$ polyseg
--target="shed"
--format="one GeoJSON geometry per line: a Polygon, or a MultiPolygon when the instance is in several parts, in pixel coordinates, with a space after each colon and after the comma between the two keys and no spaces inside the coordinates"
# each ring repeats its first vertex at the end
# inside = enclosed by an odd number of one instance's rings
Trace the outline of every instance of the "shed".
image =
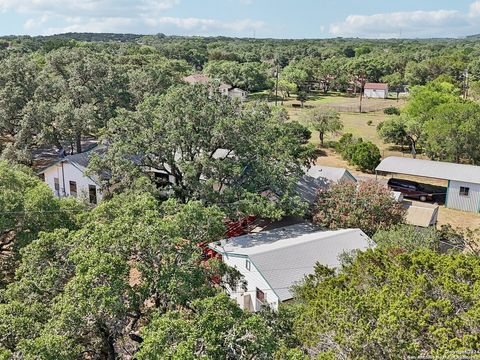
{"type": "Polygon", "coordinates": [[[405,222],[410,225],[427,228],[428,227],[437,225],[439,206],[431,204],[408,201],[404,201],[403,205],[406,210],[405,222]]]}
{"type": "Polygon", "coordinates": [[[356,182],[356,179],[347,169],[343,168],[332,167],[315,165],[310,167],[309,169],[305,169],[305,174],[298,182],[296,188],[297,192],[304,201],[310,204],[313,204],[319,190],[328,188],[332,183],[347,182],[356,182]]]}
{"type": "Polygon", "coordinates": [[[384,83],[366,83],[364,87],[364,95],[368,98],[381,98],[385,99],[388,98],[388,94],[389,90],[388,84],[384,83]]]}
{"type": "Polygon", "coordinates": [[[313,273],[317,262],[328,267],[337,268],[340,264],[339,256],[345,252],[367,249],[373,245],[369,237],[359,229],[351,229],[331,231],[324,231],[310,223],[298,224],[263,232],[241,236],[215,243],[210,243],[209,247],[221,256],[223,261],[228,265],[235,268],[243,275],[246,282],[246,288],[228,289],[230,296],[237,301],[242,308],[252,311],[258,311],[263,306],[267,305],[274,309],[278,309],[279,303],[293,299],[292,286],[302,281],[306,275],[313,273]]]}
{"type": "Polygon", "coordinates": [[[400,174],[445,180],[448,181],[447,193],[445,203],[446,207],[471,212],[480,212],[480,166],[417,159],[398,157],[388,157],[379,164],[376,169],[376,173],[381,173],[400,174]]]}

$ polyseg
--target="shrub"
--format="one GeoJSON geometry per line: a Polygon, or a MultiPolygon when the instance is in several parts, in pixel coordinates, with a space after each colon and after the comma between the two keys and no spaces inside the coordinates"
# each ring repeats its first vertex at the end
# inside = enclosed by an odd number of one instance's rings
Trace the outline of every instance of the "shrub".
{"type": "Polygon", "coordinates": [[[354,165],[358,167],[362,171],[369,171],[373,172],[380,162],[381,156],[379,148],[374,144],[370,142],[357,142],[349,152],[351,151],[350,158],[351,156],[350,162],[354,165]]]}
{"type": "Polygon", "coordinates": [[[412,226],[411,225],[401,224],[387,230],[380,230],[374,235],[373,239],[379,248],[387,248],[400,249],[406,251],[413,251],[423,249],[438,250],[439,248],[441,233],[433,227],[425,229],[412,226]]]}
{"type": "Polygon", "coordinates": [[[368,120],[367,123],[368,126],[370,126],[374,123],[373,122],[372,120],[368,120]]]}
{"type": "Polygon", "coordinates": [[[344,152],[350,144],[352,144],[355,140],[352,133],[344,133],[338,141],[336,150],[343,155],[344,152]]]}
{"type": "Polygon", "coordinates": [[[405,211],[400,203],[396,202],[391,195],[390,191],[382,185],[373,180],[356,183],[347,182],[332,185],[327,189],[319,192],[315,205],[313,221],[321,226],[332,229],[353,228],[359,228],[364,231],[367,235],[371,236],[381,229],[388,229],[395,225],[403,222],[405,211]]]}
{"type": "Polygon", "coordinates": [[[384,114],[389,115],[400,115],[401,113],[400,109],[396,107],[390,106],[392,107],[385,108],[384,110],[384,114]]]}

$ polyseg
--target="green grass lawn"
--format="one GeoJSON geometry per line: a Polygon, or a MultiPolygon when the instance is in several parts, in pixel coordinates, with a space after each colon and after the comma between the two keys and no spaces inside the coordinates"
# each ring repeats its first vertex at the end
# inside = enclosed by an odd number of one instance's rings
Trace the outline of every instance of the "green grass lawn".
{"type": "MultiPolygon", "coordinates": [[[[356,137],[360,137],[366,141],[370,141],[378,146],[382,152],[382,155],[397,155],[401,153],[393,149],[391,144],[384,144],[378,135],[376,129],[377,125],[386,120],[389,116],[380,111],[361,113],[349,111],[350,112],[339,111],[342,121],[344,125],[344,129],[336,134],[327,134],[325,138],[326,141],[338,140],[344,133],[351,133],[356,137]],[[368,121],[372,121],[371,125],[368,125],[368,121]]],[[[350,107],[356,110],[359,104],[359,97],[335,92],[324,94],[321,92],[311,92],[304,108],[294,107],[291,105],[300,103],[296,99],[295,95],[284,101],[283,105],[287,110],[292,121],[298,121],[308,126],[308,111],[316,107],[332,107],[339,106],[340,110],[343,107],[350,107]]],[[[364,107],[384,107],[393,106],[402,108],[405,102],[403,99],[399,101],[395,99],[368,99],[364,98],[363,103],[364,107]]],[[[268,100],[268,91],[258,93],[250,94],[248,99],[257,100],[268,100]]],[[[311,142],[317,145],[319,144],[318,133],[313,131],[311,142]]],[[[269,103],[273,104],[275,100],[271,97],[269,103]]],[[[281,103],[279,98],[278,104],[281,103]]]]}

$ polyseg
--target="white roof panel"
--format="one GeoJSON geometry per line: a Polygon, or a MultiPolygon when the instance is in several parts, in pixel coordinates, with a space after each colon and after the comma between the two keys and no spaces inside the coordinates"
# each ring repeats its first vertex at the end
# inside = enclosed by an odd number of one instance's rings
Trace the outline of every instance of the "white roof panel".
{"type": "Polygon", "coordinates": [[[297,183],[296,189],[301,198],[308,203],[313,204],[317,196],[317,192],[321,189],[327,189],[331,183],[336,183],[342,180],[350,179],[355,182],[355,178],[345,168],[341,168],[315,165],[310,167],[309,170],[305,169],[305,174],[297,183]]]}
{"type": "Polygon", "coordinates": [[[376,171],[379,171],[389,173],[402,174],[432,178],[465,182],[470,183],[480,184],[480,166],[469,165],[452,163],[417,159],[398,157],[389,157],[385,159],[377,166],[376,171]]]}
{"type": "Polygon", "coordinates": [[[340,265],[339,257],[344,251],[365,250],[373,245],[370,238],[359,229],[352,229],[332,231],[323,231],[310,224],[299,224],[255,234],[250,234],[230,239],[224,247],[218,245],[214,243],[210,245],[214,250],[226,256],[242,255],[248,257],[279,297],[281,301],[292,299],[291,286],[301,281],[305,276],[312,273],[317,262],[323,265],[335,268],[340,265]]]}

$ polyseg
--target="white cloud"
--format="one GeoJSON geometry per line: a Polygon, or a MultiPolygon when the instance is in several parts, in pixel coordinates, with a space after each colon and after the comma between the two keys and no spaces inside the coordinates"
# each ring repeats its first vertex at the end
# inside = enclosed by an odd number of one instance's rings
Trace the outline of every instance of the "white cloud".
{"type": "MultiPolygon", "coordinates": [[[[0,12],[14,12],[28,16],[23,25],[26,30],[31,33],[48,35],[52,34],[70,32],[118,32],[151,33],[159,32],[189,34],[226,34],[237,35],[261,29],[265,26],[264,22],[247,19],[224,21],[208,18],[185,17],[187,18],[165,16],[167,11],[179,4],[181,0],[0,0],[0,12]]],[[[251,4],[254,0],[240,0],[242,4],[251,4]]]]}
{"type": "Polygon", "coordinates": [[[445,37],[452,36],[453,33],[467,35],[478,31],[477,25],[480,14],[480,1],[471,4],[470,9],[468,13],[464,13],[454,10],[419,11],[403,12],[397,12],[368,15],[350,15],[344,21],[330,25],[330,33],[335,36],[354,37],[386,38],[397,37],[401,35],[404,37],[445,37]]]}
{"type": "Polygon", "coordinates": [[[135,1],[125,0],[0,0],[0,11],[12,10],[21,13],[36,13],[72,16],[87,15],[90,17],[96,17],[115,16],[118,14],[127,15],[136,14],[157,14],[171,8],[180,2],[178,0],[139,0],[135,1]]]}
{"type": "Polygon", "coordinates": [[[237,20],[230,22],[225,22],[213,19],[195,18],[159,17],[161,18],[149,18],[145,20],[147,24],[152,27],[156,27],[164,25],[172,25],[180,29],[193,31],[193,30],[205,33],[217,30],[224,30],[237,33],[242,32],[261,29],[265,26],[264,22],[247,19],[241,20],[237,20]]]}

